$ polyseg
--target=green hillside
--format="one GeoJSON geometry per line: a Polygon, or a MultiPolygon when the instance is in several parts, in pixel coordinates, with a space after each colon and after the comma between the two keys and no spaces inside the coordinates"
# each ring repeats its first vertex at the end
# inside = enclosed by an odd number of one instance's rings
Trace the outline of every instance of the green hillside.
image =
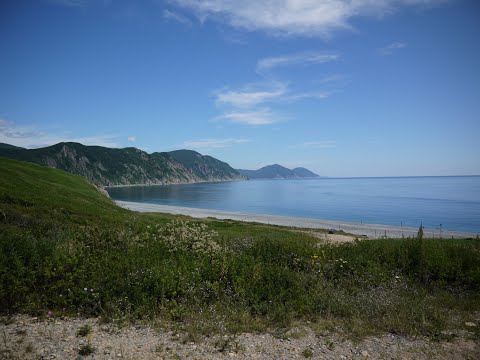
{"type": "Polygon", "coordinates": [[[213,178],[230,178],[234,179],[239,177],[239,172],[232,168],[226,163],[207,155],[202,155],[197,152],[189,150],[178,150],[166,153],[196,174],[202,174],[202,178],[207,181],[213,178]]]}
{"type": "Polygon", "coordinates": [[[45,220],[86,223],[104,218],[109,219],[126,214],[126,211],[116,206],[108,197],[103,194],[91,183],[83,177],[71,174],[48,167],[8,159],[0,157],[0,209],[4,214],[4,221],[8,224],[15,224],[19,221],[24,223],[27,229],[30,222],[45,220]],[[5,216],[7,211],[10,216],[5,216]]]}
{"type": "Polygon", "coordinates": [[[238,172],[225,163],[213,158],[199,154],[193,151],[185,150],[169,153],[156,153],[150,154],[133,147],[119,149],[96,146],[87,146],[77,143],[61,143],[48,147],[36,149],[25,149],[8,146],[0,146],[0,156],[18,160],[26,161],[57,168],[75,174],[81,175],[101,186],[118,185],[184,183],[206,181],[238,180],[243,178],[238,172]]]}
{"type": "Polygon", "coordinates": [[[93,316],[117,323],[143,321],[171,329],[187,331],[192,339],[214,333],[275,330],[280,333],[293,324],[307,321],[317,332],[336,331],[357,336],[387,332],[410,335],[425,335],[438,339],[445,333],[465,331],[463,323],[475,321],[480,307],[480,240],[399,239],[369,240],[332,245],[297,230],[257,224],[209,220],[186,222],[185,217],[135,213],[119,208],[84,178],[58,170],[29,163],[0,158],[0,314],[28,313],[37,316],[93,316]]]}

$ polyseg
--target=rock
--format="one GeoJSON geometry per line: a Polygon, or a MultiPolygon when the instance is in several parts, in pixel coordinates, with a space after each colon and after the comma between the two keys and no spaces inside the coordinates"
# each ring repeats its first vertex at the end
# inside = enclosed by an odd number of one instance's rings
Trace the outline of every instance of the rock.
{"type": "Polygon", "coordinates": [[[477,325],[475,323],[471,322],[465,322],[465,326],[472,327],[476,327],[477,325]]]}

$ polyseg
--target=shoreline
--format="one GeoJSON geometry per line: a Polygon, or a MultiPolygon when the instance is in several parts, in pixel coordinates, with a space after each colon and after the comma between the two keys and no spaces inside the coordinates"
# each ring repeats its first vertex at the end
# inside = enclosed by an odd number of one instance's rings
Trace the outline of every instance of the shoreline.
{"type": "Polygon", "coordinates": [[[106,190],[110,188],[119,188],[126,187],[124,188],[133,187],[158,186],[181,185],[203,184],[208,183],[210,183],[231,182],[240,181],[247,181],[250,179],[237,178],[239,179],[210,180],[200,181],[179,182],[163,183],[141,183],[135,184],[113,185],[102,185],[102,187],[106,190]]]}
{"type": "MultiPolygon", "coordinates": [[[[418,228],[376,224],[370,224],[351,222],[309,218],[291,217],[275,215],[256,214],[206,209],[202,209],[174,206],[144,203],[121,201],[113,201],[119,206],[133,211],[153,213],[165,213],[177,215],[184,215],[196,218],[215,218],[221,220],[234,220],[238,221],[251,222],[308,229],[333,229],[360,236],[365,235],[369,238],[380,238],[385,236],[393,238],[412,237],[417,236],[418,228]]],[[[438,229],[424,228],[424,238],[474,238],[479,234],[470,232],[442,230],[441,233],[438,229]]]]}

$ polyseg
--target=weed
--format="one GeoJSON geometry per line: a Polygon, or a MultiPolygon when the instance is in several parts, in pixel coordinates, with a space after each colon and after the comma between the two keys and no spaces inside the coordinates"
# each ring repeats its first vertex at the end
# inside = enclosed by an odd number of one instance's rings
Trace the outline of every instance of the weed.
{"type": "Polygon", "coordinates": [[[302,351],[302,355],[306,358],[311,358],[313,356],[313,352],[310,348],[306,348],[302,351]]]}
{"type": "Polygon", "coordinates": [[[78,351],[78,354],[83,356],[87,356],[94,353],[95,352],[95,348],[92,346],[90,342],[88,342],[88,343],[81,346],[78,351]]]}
{"type": "Polygon", "coordinates": [[[219,352],[223,353],[229,351],[237,353],[244,350],[244,348],[237,340],[235,335],[225,335],[221,337],[215,342],[215,346],[219,352]]]}
{"type": "Polygon", "coordinates": [[[90,325],[86,324],[86,325],[81,326],[78,330],[76,334],[78,336],[85,337],[89,335],[92,331],[92,327],[90,325]]]}

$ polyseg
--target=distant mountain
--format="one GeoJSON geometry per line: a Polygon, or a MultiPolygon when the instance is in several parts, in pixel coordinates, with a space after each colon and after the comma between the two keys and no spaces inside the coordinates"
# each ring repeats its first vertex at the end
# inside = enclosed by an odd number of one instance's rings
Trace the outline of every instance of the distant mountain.
{"type": "Polygon", "coordinates": [[[26,149],[9,146],[0,146],[0,156],[26,161],[57,168],[72,173],[84,176],[96,184],[104,186],[119,185],[188,183],[197,182],[235,180],[246,179],[226,163],[209,156],[202,155],[194,151],[186,150],[167,152],[158,152],[150,154],[133,147],[118,149],[95,146],[87,146],[77,143],[68,142],[37,149],[26,149]]]}
{"type": "Polygon", "coordinates": [[[302,167],[298,167],[291,170],[299,177],[308,178],[310,178],[318,177],[320,176],[307,169],[302,167]]]}
{"type": "Polygon", "coordinates": [[[318,175],[312,172],[307,169],[299,167],[292,170],[277,164],[276,164],[263,167],[257,170],[252,170],[236,169],[240,174],[252,179],[268,178],[271,179],[292,179],[307,178],[318,177],[318,175]]]}

